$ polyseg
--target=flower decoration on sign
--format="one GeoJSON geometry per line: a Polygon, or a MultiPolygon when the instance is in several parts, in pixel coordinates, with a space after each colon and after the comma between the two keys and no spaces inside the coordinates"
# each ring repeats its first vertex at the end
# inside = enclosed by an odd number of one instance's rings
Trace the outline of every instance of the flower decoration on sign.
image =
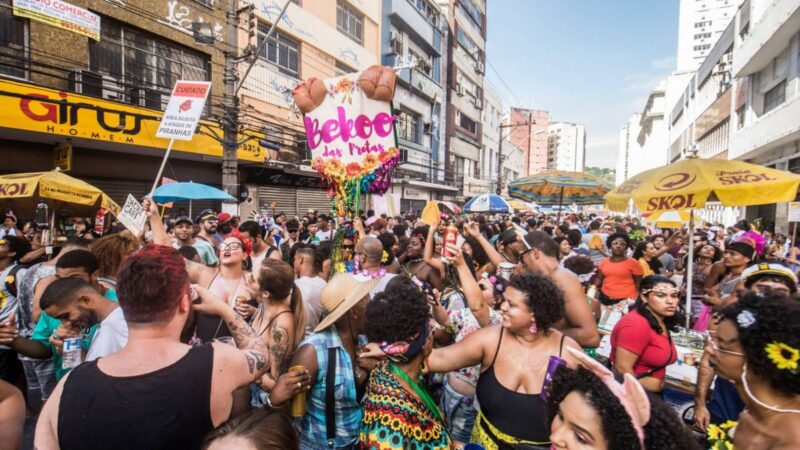
{"type": "Polygon", "coordinates": [[[341,96],[341,103],[352,104],[353,98],[353,93],[358,90],[358,85],[347,77],[343,77],[335,84],[330,85],[329,90],[329,95],[333,97],[341,96]]]}
{"type": "Polygon", "coordinates": [[[800,361],[800,350],[781,342],[772,342],[766,345],[765,350],[767,356],[775,365],[779,370],[789,370],[795,373],[798,369],[798,361],[800,361]]]}

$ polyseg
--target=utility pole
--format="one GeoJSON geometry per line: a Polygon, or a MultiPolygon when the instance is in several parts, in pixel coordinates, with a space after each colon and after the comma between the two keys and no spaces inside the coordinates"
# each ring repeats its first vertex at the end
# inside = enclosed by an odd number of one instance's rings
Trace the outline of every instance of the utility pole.
{"type": "MultiPolygon", "coordinates": [[[[239,102],[238,93],[263,49],[285,14],[291,0],[286,0],[284,6],[256,51],[254,56],[241,79],[237,79],[236,72],[236,67],[238,63],[238,0],[228,0],[227,19],[227,39],[225,55],[223,111],[221,122],[223,130],[223,146],[222,179],[223,190],[235,198],[239,198],[238,165],[238,148],[240,144],[238,140],[239,130],[239,102]]],[[[238,215],[238,201],[222,203],[222,211],[234,215],[238,215]]]]}
{"type": "MultiPolygon", "coordinates": [[[[511,129],[522,126],[531,126],[536,123],[533,119],[528,121],[510,124],[499,124],[499,142],[498,153],[497,176],[497,184],[495,193],[500,196],[503,188],[502,165],[505,158],[502,151],[503,146],[503,142],[505,138],[503,135],[503,129],[507,128],[511,129]]],[[[529,134],[528,138],[530,138],[529,134]]]]}

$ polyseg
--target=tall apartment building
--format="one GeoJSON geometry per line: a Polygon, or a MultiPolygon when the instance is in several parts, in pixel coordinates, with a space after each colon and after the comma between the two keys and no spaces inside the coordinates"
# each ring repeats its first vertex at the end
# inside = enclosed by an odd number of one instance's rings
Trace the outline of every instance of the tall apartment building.
{"type": "Polygon", "coordinates": [[[524,175],[530,175],[548,170],[548,157],[549,147],[547,131],[550,121],[549,112],[540,110],[519,108],[511,108],[505,124],[514,126],[506,129],[511,142],[523,151],[524,159],[524,166],[523,171],[524,175]]]}
{"type": "Polygon", "coordinates": [[[487,28],[485,0],[437,0],[447,18],[450,32],[447,58],[449,86],[448,85],[446,126],[447,134],[445,165],[446,169],[446,181],[457,185],[461,190],[457,199],[462,201],[469,197],[485,193],[487,185],[481,180],[480,165],[483,133],[481,119],[484,101],[483,86],[486,63],[485,55],[487,28]]]}
{"type": "MultiPolygon", "coordinates": [[[[483,135],[483,145],[481,151],[481,156],[480,171],[482,176],[482,180],[487,184],[487,190],[494,192],[497,188],[498,168],[499,154],[498,156],[500,133],[500,125],[502,120],[503,108],[503,102],[501,96],[497,91],[490,83],[486,83],[484,91],[484,108],[482,113],[483,135]]],[[[508,150],[504,146],[503,150],[504,156],[508,154],[508,150]]],[[[503,183],[507,183],[510,180],[502,179],[503,183]]],[[[506,129],[502,133],[507,134],[506,129]]],[[[500,173],[502,177],[502,170],[500,173]]]]}
{"type": "MultiPolygon", "coordinates": [[[[738,11],[734,36],[733,59],[731,73],[733,77],[730,129],[730,144],[728,152],[728,159],[742,160],[796,173],[800,173],[800,81],[800,0],[745,0],[738,11]]],[[[747,207],[745,214],[748,219],[762,218],[767,222],[775,221],[776,231],[785,233],[789,230],[788,205],[783,203],[759,206],[747,207]]]]}
{"type": "Polygon", "coordinates": [[[586,135],[584,125],[565,122],[551,122],[547,128],[548,146],[548,170],[557,170],[577,172],[584,171],[586,135]]]}
{"type": "Polygon", "coordinates": [[[735,16],[739,0],[680,0],[677,58],[677,72],[697,70],[719,38],[735,16]]]}
{"type": "Polygon", "coordinates": [[[629,118],[628,122],[620,127],[618,146],[618,155],[615,176],[615,184],[619,185],[635,174],[642,171],[639,167],[641,163],[642,153],[641,147],[638,143],[639,126],[641,115],[636,113],[629,118]]]}
{"type": "Polygon", "coordinates": [[[447,68],[447,23],[438,5],[430,0],[384,0],[382,15],[382,63],[389,67],[416,62],[416,66],[399,69],[397,87],[393,103],[397,117],[397,133],[403,161],[395,171],[392,192],[401,198],[401,210],[422,210],[428,200],[437,199],[444,195],[452,195],[459,189],[444,184],[445,133],[447,68]]]}
{"type": "MultiPolygon", "coordinates": [[[[307,150],[301,115],[292,109],[291,90],[302,81],[312,77],[327,78],[363,70],[372,65],[381,63],[382,41],[382,3],[377,1],[324,0],[292,2],[261,53],[255,56],[255,51],[278,16],[284,4],[284,0],[245,0],[240,2],[243,23],[247,23],[248,27],[239,27],[239,51],[257,60],[240,92],[240,109],[246,122],[259,125],[267,135],[267,139],[280,147],[277,157],[264,163],[242,167],[242,183],[249,193],[247,202],[241,206],[242,215],[246,216],[251,210],[274,201],[277,209],[291,216],[311,208],[330,211],[330,202],[323,190],[318,175],[307,165],[310,156],[307,150]]],[[[238,68],[242,75],[249,61],[243,61],[238,68]]],[[[420,119],[416,133],[424,133],[420,119]]],[[[404,129],[413,134],[413,123],[404,129]]]]}

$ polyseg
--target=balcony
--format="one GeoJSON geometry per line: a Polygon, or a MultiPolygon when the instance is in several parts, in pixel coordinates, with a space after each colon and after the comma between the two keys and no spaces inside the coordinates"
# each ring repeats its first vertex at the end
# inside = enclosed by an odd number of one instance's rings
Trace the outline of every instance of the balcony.
{"type": "Polygon", "coordinates": [[[441,56],[440,50],[441,44],[441,32],[407,0],[392,0],[391,3],[389,16],[393,25],[405,32],[416,43],[421,46],[429,53],[433,53],[437,56],[441,56]]]}
{"type": "Polygon", "coordinates": [[[761,116],[751,124],[733,134],[730,141],[729,159],[750,160],[769,150],[776,148],[800,138],[800,123],[797,119],[800,115],[800,99],[794,98],[761,116]]]}
{"type": "Polygon", "coordinates": [[[762,16],[750,24],[751,32],[736,50],[733,65],[733,75],[738,78],[757,72],[766,66],[782,51],[789,45],[791,39],[800,27],[800,11],[795,0],[775,0],[767,9],[762,16]]]}

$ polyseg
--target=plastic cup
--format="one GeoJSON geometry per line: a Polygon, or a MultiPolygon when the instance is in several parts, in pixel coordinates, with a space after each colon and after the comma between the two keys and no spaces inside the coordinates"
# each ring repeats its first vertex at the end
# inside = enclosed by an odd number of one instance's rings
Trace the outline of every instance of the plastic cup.
{"type": "Polygon", "coordinates": [[[234,338],[230,336],[220,336],[222,337],[217,337],[215,340],[218,342],[236,347],[236,344],[234,338]]]}
{"type": "MultiPolygon", "coordinates": [[[[297,394],[292,398],[290,408],[290,412],[292,417],[301,417],[305,415],[306,411],[306,402],[307,392],[303,391],[297,394]]],[[[290,372],[299,372],[304,371],[307,369],[302,365],[294,365],[287,370],[290,372]]]]}

